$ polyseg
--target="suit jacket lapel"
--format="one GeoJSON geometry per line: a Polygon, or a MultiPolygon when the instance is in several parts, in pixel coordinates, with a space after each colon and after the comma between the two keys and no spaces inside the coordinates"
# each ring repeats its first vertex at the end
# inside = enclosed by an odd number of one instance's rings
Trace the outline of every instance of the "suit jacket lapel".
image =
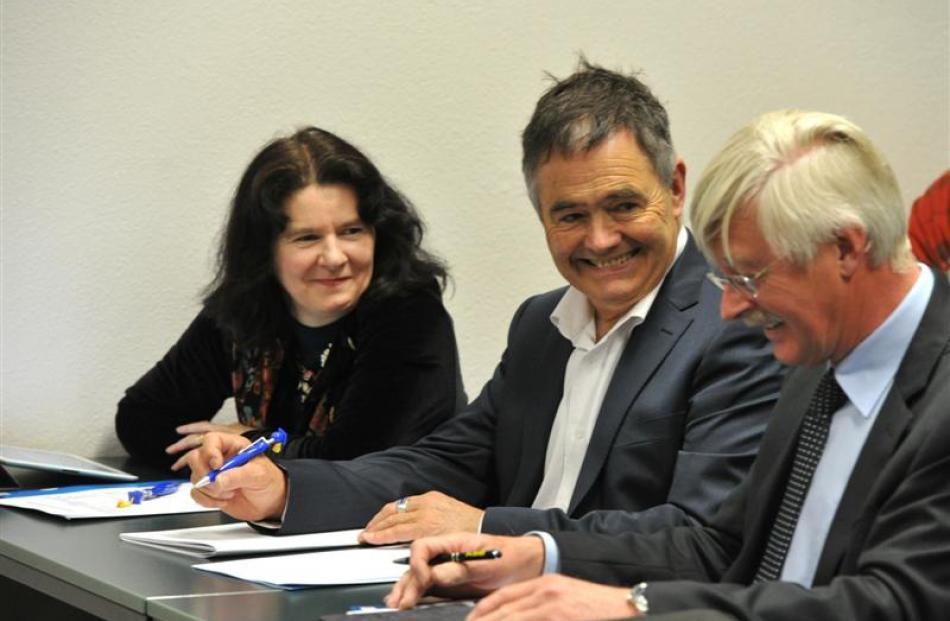
{"type": "Polygon", "coordinates": [[[615,436],[634,400],[692,321],[686,310],[696,304],[707,265],[690,237],[682,254],[676,262],[661,288],[644,322],[635,328],[613,374],[603,401],[575,487],[568,512],[572,514],[598,477],[608,455],[615,436]]]}
{"type": "Polygon", "coordinates": [[[908,406],[926,386],[928,377],[948,339],[945,314],[950,294],[945,277],[936,272],[934,288],[927,308],[895,377],[894,385],[889,392],[863,448],[840,501],[816,570],[814,585],[827,584],[836,574],[847,550],[853,525],[869,505],[867,501],[880,474],[906,434],[913,417],[908,406]]]}
{"type": "Polygon", "coordinates": [[[819,559],[813,583],[817,585],[827,584],[834,577],[848,547],[852,526],[866,509],[868,499],[875,482],[903,437],[911,418],[910,412],[897,392],[891,389],[859,456],[840,501],[819,559]]]}
{"type": "Polygon", "coordinates": [[[547,446],[552,426],[563,392],[564,373],[573,348],[572,344],[552,327],[549,334],[537,349],[537,372],[528,393],[533,396],[531,406],[524,409],[522,432],[522,450],[517,463],[511,465],[517,472],[505,505],[529,506],[533,503],[543,477],[547,446]]]}

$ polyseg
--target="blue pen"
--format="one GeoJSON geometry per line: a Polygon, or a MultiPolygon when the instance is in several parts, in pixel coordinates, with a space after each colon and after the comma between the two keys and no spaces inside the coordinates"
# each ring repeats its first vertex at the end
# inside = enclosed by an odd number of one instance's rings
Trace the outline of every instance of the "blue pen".
{"type": "Polygon", "coordinates": [[[211,471],[193,486],[198,489],[213,483],[219,474],[225,471],[241,466],[271,448],[278,454],[287,439],[287,433],[279,427],[269,438],[259,438],[228,460],[220,467],[211,471]]]}
{"type": "Polygon", "coordinates": [[[152,486],[140,489],[133,490],[128,492],[128,499],[119,501],[117,507],[122,508],[140,504],[144,501],[150,500],[175,493],[181,485],[181,481],[164,481],[152,486]]]}

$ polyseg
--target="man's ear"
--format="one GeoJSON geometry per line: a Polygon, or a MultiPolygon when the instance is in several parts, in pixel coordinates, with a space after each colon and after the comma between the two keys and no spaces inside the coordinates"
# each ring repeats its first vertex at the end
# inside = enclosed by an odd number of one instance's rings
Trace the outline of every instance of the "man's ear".
{"type": "Polygon", "coordinates": [[[866,264],[870,244],[865,229],[858,227],[852,226],[841,230],[836,235],[835,241],[840,274],[848,281],[860,267],[866,264]]]}
{"type": "Polygon", "coordinates": [[[671,194],[673,201],[673,210],[676,217],[682,218],[686,197],[686,167],[683,159],[678,159],[675,164],[673,172],[673,177],[671,187],[671,194]]]}

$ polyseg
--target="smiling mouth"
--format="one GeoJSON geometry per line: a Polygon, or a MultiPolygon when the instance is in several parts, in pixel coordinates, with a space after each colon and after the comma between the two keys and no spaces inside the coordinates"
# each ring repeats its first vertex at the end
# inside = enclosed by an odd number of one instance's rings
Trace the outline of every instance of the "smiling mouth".
{"type": "Polygon", "coordinates": [[[592,267],[602,269],[609,269],[621,266],[628,262],[640,252],[640,248],[615,257],[605,259],[581,258],[580,261],[592,267]]]}

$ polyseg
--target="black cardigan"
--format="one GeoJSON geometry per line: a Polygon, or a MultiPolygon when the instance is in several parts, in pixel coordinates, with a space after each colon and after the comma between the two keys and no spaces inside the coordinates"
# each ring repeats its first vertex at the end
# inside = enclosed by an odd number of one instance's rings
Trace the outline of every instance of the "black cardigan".
{"type": "MultiPolygon", "coordinates": [[[[339,381],[346,383],[336,406],[335,420],[323,438],[309,437],[291,438],[285,456],[346,459],[392,446],[413,443],[463,407],[465,400],[452,321],[436,293],[423,290],[369,306],[359,303],[347,324],[355,345],[355,358],[349,373],[339,381]]],[[[165,356],[128,390],[118,405],[116,428],[118,438],[131,456],[168,467],[177,457],[166,455],[163,449],[180,437],[174,429],[184,423],[211,419],[233,393],[231,382],[232,343],[204,312],[195,319],[165,356]]],[[[297,416],[294,404],[298,371],[290,359],[280,368],[268,417],[268,426],[300,427],[288,417],[297,416]]]]}

